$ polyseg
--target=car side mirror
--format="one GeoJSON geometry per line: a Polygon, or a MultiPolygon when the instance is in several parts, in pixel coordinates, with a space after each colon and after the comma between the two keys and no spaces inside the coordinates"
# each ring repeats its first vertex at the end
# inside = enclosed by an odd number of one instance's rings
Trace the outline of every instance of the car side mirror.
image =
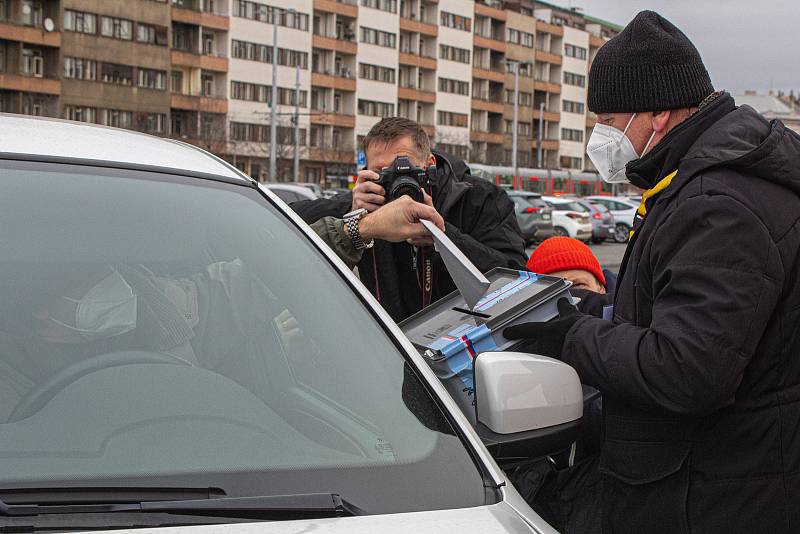
{"type": "Polygon", "coordinates": [[[584,403],[583,389],[576,371],[569,365],[554,359],[532,354],[509,352],[484,352],[479,354],[474,363],[476,430],[489,450],[499,462],[515,461],[553,454],[568,447],[579,436],[584,403]]]}

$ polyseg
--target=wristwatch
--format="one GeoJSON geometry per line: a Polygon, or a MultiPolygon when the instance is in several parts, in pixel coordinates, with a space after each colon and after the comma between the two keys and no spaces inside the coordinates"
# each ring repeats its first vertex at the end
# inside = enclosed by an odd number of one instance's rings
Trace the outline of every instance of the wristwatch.
{"type": "Polygon", "coordinates": [[[371,239],[369,243],[364,243],[358,228],[358,221],[368,213],[364,207],[345,214],[343,218],[348,235],[356,250],[361,250],[373,247],[375,241],[371,239]]]}

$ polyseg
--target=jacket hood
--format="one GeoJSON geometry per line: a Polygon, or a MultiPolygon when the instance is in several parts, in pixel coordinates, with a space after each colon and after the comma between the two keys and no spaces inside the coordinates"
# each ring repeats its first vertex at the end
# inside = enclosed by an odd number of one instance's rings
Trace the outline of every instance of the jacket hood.
{"type": "Polygon", "coordinates": [[[800,135],[790,130],[779,120],[769,121],[749,106],[744,105],[730,111],[702,133],[683,158],[680,167],[680,174],[687,178],[711,168],[722,167],[731,169],[778,184],[800,195],[800,135]]]}

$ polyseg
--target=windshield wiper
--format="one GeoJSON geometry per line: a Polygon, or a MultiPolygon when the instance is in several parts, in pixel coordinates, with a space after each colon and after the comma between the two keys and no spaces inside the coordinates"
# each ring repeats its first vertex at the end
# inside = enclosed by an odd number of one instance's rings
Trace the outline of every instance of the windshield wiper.
{"type": "Polygon", "coordinates": [[[10,504],[0,501],[0,516],[34,516],[48,514],[114,513],[125,512],[160,513],[260,519],[290,519],[347,516],[363,515],[364,511],[343,499],[338,494],[328,493],[311,493],[306,494],[215,498],[195,500],[157,501],[144,501],[136,503],[102,503],[50,505],[26,504],[10,504]]]}

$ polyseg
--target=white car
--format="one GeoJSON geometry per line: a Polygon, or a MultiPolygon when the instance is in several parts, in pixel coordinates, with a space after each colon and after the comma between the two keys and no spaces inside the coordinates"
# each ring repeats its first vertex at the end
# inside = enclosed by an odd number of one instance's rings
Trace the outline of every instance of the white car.
{"type": "Polygon", "coordinates": [[[318,198],[314,191],[310,188],[295,184],[281,183],[264,183],[263,186],[269,189],[285,202],[288,204],[303,200],[314,200],[318,198]]]}
{"type": "Polygon", "coordinates": [[[127,131],[72,122],[0,114],[0,223],[3,229],[0,268],[0,471],[0,531],[99,531],[185,533],[371,532],[556,534],[516,492],[491,454],[514,458],[539,457],[568,447],[580,432],[583,398],[575,369],[555,360],[525,354],[484,352],[475,359],[476,426],[472,427],[419,352],[342,261],[278,197],[220,159],[188,144],[127,131]]]}
{"type": "Polygon", "coordinates": [[[556,235],[563,236],[568,236],[585,242],[591,240],[592,234],[592,224],[588,214],[585,209],[574,201],[575,200],[551,196],[545,196],[541,198],[553,208],[552,217],[552,221],[556,235]]]}
{"type": "Polygon", "coordinates": [[[615,242],[622,243],[627,242],[632,228],[635,215],[639,205],[634,201],[626,197],[602,196],[590,196],[584,198],[588,201],[606,206],[611,212],[616,223],[614,237],[615,242]]]}

